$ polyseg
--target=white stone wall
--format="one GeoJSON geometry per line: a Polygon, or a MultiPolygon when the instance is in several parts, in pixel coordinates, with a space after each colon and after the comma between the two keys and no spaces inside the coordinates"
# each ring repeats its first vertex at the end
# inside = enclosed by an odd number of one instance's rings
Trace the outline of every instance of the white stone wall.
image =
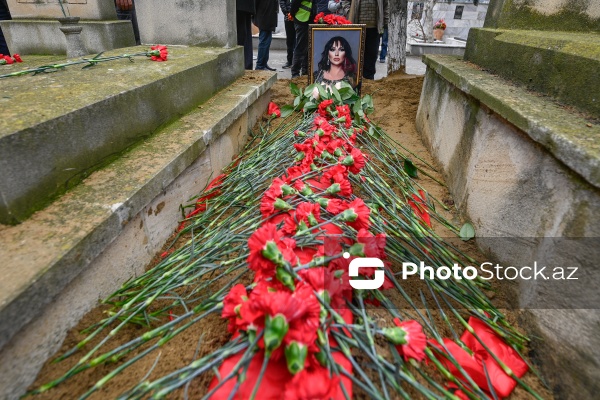
{"type": "MultiPolygon", "coordinates": [[[[433,10],[433,23],[443,18],[448,26],[445,32],[445,38],[461,38],[466,40],[471,27],[482,27],[484,23],[489,3],[489,0],[480,0],[477,6],[474,5],[472,0],[468,1],[452,1],[451,3],[441,0],[438,1],[433,10]],[[455,10],[457,6],[463,6],[464,8],[461,19],[454,19],[455,10]]],[[[409,2],[408,11],[408,17],[410,21],[412,12],[413,4],[418,2],[409,2]]]]}
{"type": "Polygon", "coordinates": [[[434,8],[433,13],[433,22],[443,18],[447,25],[445,36],[451,38],[457,37],[467,39],[469,31],[471,27],[482,27],[484,22],[488,4],[482,4],[482,2],[476,6],[471,2],[463,2],[453,1],[449,4],[446,2],[438,2],[434,8]],[[457,6],[463,6],[464,8],[461,19],[454,19],[455,10],[457,6]]]}

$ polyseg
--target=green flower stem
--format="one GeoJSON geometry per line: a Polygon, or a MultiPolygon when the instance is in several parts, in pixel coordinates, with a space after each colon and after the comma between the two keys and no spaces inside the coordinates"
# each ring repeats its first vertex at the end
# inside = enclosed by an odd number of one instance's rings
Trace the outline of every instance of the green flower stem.
{"type": "Polygon", "coordinates": [[[102,62],[105,62],[119,59],[126,58],[133,62],[133,57],[142,56],[151,57],[150,50],[145,52],[140,52],[132,54],[126,54],[115,56],[101,57],[101,52],[93,58],[84,58],[80,60],[70,61],[63,63],[47,65],[6,74],[0,75],[0,79],[25,75],[30,74],[37,75],[35,74],[54,72],[60,69],[75,65],[86,64],[86,67],[90,67],[102,62]]]}

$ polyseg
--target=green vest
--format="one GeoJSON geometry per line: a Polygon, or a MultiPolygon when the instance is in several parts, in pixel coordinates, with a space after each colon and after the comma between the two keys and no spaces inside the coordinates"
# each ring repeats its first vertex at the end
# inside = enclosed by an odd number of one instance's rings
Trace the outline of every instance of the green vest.
{"type": "Polygon", "coordinates": [[[301,22],[307,22],[309,19],[311,14],[312,6],[312,0],[302,0],[298,11],[295,16],[295,20],[296,19],[301,22]]]}

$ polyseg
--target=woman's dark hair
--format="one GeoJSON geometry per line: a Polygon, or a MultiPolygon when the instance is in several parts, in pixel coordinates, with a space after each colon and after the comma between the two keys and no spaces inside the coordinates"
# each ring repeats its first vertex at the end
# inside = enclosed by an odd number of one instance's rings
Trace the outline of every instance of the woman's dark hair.
{"type": "Polygon", "coordinates": [[[344,37],[340,36],[335,36],[330,39],[325,45],[324,49],[321,55],[321,59],[318,64],[318,70],[330,71],[329,56],[329,50],[335,42],[339,42],[344,48],[345,52],[345,62],[343,66],[344,71],[346,74],[355,72],[356,66],[356,62],[352,55],[352,49],[348,41],[344,37]]]}

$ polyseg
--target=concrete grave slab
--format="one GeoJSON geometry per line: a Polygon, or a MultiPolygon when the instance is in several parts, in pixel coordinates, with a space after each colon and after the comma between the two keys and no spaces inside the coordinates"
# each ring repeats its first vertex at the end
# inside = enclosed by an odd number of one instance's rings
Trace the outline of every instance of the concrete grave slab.
{"type": "MultiPolygon", "coordinates": [[[[0,104],[0,164],[3,172],[0,176],[0,223],[18,223],[79,182],[93,171],[115,158],[118,154],[152,133],[156,129],[208,99],[243,73],[242,48],[227,49],[219,48],[170,48],[169,61],[160,63],[137,57],[134,63],[124,59],[100,64],[85,70],[75,67],[49,74],[13,78],[0,81],[0,94],[4,100],[0,104]]],[[[121,49],[105,55],[129,54],[148,50],[147,46],[121,49]]]]}
{"type": "Polygon", "coordinates": [[[68,330],[76,324],[83,315],[98,304],[98,300],[117,290],[124,281],[139,274],[174,231],[181,217],[180,207],[201,191],[242,148],[245,143],[248,130],[266,110],[270,97],[269,89],[276,80],[276,73],[251,71],[210,100],[162,129],[104,168],[95,172],[72,190],[22,224],[10,227],[0,225],[0,260],[8,260],[0,264],[0,353],[0,388],[5,399],[18,399],[32,382],[45,361],[59,348],[68,330]]]}

